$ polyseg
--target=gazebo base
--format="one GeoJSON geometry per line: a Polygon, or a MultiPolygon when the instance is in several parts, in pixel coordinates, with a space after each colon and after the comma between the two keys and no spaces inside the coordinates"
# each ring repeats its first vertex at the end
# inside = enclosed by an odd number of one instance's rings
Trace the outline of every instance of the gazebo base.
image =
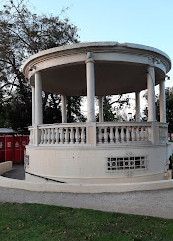
{"type": "Polygon", "coordinates": [[[165,180],[171,178],[168,174],[167,170],[169,169],[169,156],[172,154],[171,145],[167,143],[157,145],[153,145],[145,143],[143,145],[136,143],[129,145],[125,144],[104,146],[102,145],[94,147],[81,145],[80,147],[68,146],[61,147],[49,146],[40,146],[36,147],[32,146],[27,146],[26,157],[28,156],[28,160],[26,163],[26,180],[31,181],[38,181],[42,182],[47,181],[53,182],[78,183],[98,184],[115,183],[149,182],[150,181],[165,180]]]}

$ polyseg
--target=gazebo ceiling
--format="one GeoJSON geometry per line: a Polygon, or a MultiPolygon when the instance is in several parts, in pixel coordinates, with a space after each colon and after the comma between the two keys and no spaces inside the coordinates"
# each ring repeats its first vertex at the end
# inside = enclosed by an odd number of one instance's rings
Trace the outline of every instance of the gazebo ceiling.
{"type": "Polygon", "coordinates": [[[165,78],[165,74],[171,69],[171,62],[168,56],[160,50],[146,46],[126,43],[124,44],[120,44],[116,42],[101,42],[99,43],[83,43],[50,49],[39,53],[30,57],[23,67],[23,71],[25,76],[30,79],[31,85],[34,85],[34,76],[35,72],[40,71],[42,80],[42,89],[48,92],[62,94],[69,96],[75,96],[86,95],[87,90],[86,79],[86,66],[85,62],[87,58],[87,53],[92,51],[95,64],[94,63],[95,73],[95,96],[103,95],[129,93],[142,90],[147,88],[147,68],[150,64],[155,67],[155,83],[157,84],[165,78]]]}
{"type": "MultiPolygon", "coordinates": [[[[101,62],[99,63],[95,63],[95,92],[96,96],[103,95],[107,95],[128,93],[141,90],[147,88],[147,77],[146,79],[147,71],[147,66],[143,65],[137,65],[117,63],[105,63],[101,62]]],[[[69,96],[81,96],[86,95],[87,91],[86,82],[86,67],[84,62],[79,64],[69,65],[47,69],[42,71],[42,76],[43,90],[48,92],[53,93],[63,94],[69,96]]],[[[164,75],[158,68],[156,71],[156,84],[158,84],[161,79],[164,79],[164,75]]]]}

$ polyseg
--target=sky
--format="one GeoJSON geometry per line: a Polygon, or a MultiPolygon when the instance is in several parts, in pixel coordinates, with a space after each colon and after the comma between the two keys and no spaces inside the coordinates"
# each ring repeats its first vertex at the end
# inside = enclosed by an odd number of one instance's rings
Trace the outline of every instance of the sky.
{"type": "MultiPolygon", "coordinates": [[[[121,43],[127,42],[141,44],[157,48],[163,51],[169,55],[173,62],[173,0],[30,0],[28,5],[33,12],[40,14],[48,14],[59,15],[62,9],[68,8],[65,12],[61,14],[61,17],[68,17],[71,23],[77,26],[81,42],[108,41],[117,41],[121,43]]],[[[171,79],[166,81],[166,86],[169,87],[173,86],[173,70],[168,73],[171,79]]]]}

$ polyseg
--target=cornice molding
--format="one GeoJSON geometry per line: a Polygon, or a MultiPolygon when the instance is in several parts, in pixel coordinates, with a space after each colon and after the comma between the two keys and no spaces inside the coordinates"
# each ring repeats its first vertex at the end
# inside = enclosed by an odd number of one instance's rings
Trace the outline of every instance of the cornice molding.
{"type": "MultiPolygon", "coordinates": [[[[169,57],[163,52],[157,49],[151,47],[135,44],[126,43],[120,44],[117,42],[95,42],[93,43],[82,43],[58,47],[42,51],[30,57],[24,64],[22,68],[24,74],[27,78],[35,73],[34,69],[33,72],[29,74],[29,70],[32,66],[36,66],[44,62],[46,63],[46,61],[65,57],[78,55],[85,54],[88,52],[92,52],[94,57],[94,54],[101,53],[110,53],[129,54],[133,56],[135,55],[137,56],[146,57],[149,63],[159,68],[160,63],[161,64],[165,65],[166,73],[171,69],[171,61],[169,57]]],[[[84,61],[85,62],[86,60],[86,56],[84,61]]],[[[126,59],[124,59],[125,63],[126,59]]]]}

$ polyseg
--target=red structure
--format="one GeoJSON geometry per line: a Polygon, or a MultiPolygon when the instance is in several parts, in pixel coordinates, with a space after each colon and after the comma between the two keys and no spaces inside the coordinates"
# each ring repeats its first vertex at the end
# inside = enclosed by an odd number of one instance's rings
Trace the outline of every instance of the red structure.
{"type": "Polygon", "coordinates": [[[25,146],[28,144],[29,140],[29,136],[27,135],[19,135],[15,132],[13,130],[4,128],[0,128],[0,162],[11,161],[12,161],[15,163],[20,162],[24,160],[24,156],[25,146]]]}

